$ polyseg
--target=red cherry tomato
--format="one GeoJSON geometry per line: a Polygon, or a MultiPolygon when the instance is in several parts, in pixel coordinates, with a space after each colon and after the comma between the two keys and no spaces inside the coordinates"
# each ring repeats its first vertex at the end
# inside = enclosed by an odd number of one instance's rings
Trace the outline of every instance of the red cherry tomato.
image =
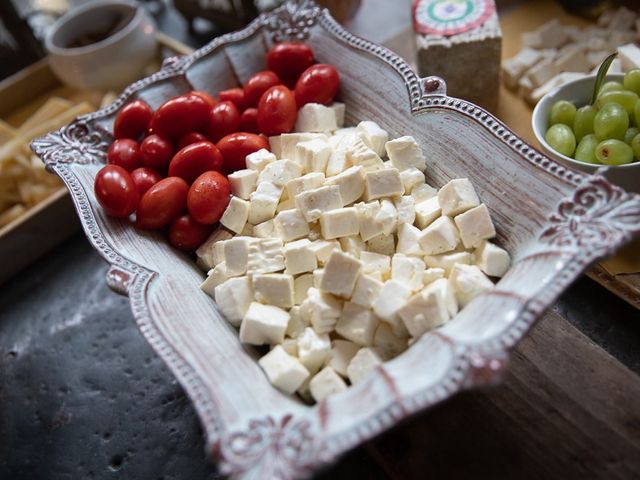
{"type": "Polygon", "coordinates": [[[153,117],[151,123],[151,127],[156,134],[175,139],[186,133],[200,130],[205,127],[208,121],[211,107],[199,94],[189,93],[171,99],[160,106],[153,117]]]}
{"type": "Polygon", "coordinates": [[[231,89],[220,91],[219,94],[220,101],[229,101],[235,105],[239,112],[243,111],[249,106],[246,100],[245,91],[241,88],[236,87],[231,89]]]}
{"type": "Polygon", "coordinates": [[[334,66],[324,64],[317,64],[310,67],[303,72],[297,82],[295,88],[295,97],[297,105],[299,108],[308,103],[313,103],[328,104],[332,102],[338,91],[340,82],[338,73],[334,66]]]}
{"type": "Polygon", "coordinates": [[[140,166],[141,159],[139,150],[139,146],[136,141],[126,138],[119,139],[116,139],[110,146],[107,153],[107,162],[110,164],[117,165],[130,172],[140,166]]]}
{"type": "Polygon", "coordinates": [[[268,68],[276,73],[281,79],[286,78],[293,78],[297,79],[300,74],[310,66],[314,64],[315,60],[313,52],[309,46],[303,43],[283,42],[273,46],[267,54],[267,62],[268,68]]]}
{"type": "Polygon", "coordinates": [[[94,183],[94,192],[99,203],[108,215],[116,217],[127,217],[136,210],[139,200],[139,196],[134,183],[129,173],[122,167],[115,165],[107,165],[100,170],[97,174],[94,183]]]}
{"type": "Polygon", "coordinates": [[[280,80],[274,72],[270,71],[262,71],[253,75],[244,85],[244,92],[247,103],[249,106],[253,107],[257,106],[263,94],[272,87],[280,84],[280,80]]]}
{"type": "Polygon", "coordinates": [[[141,167],[132,171],[130,175],[140,196],[141,196],[154,185],[164,178],[156,171],[150,168],[141,167]]]}
{"type": "Polygon", "coordinates": [[[156,134],[151,134],[144,139],[140,146],[140,155],[142,164],[147,167],[153,168],[160,171],[165,171],[173,155],[173,146],[170,141],[156,134]]]}
{"type": "Polygon", "coordinates": [[[240,115],[238,110],[232,102],[228,101],[222,101],[212,109],[211,109],[208,128],[207,128],[205,133],[210,140],[215,143],[223,137],[233,132],[237,131],[240,123],[240,115]]]}
{"type": "Polygon", "coordinates": [[[141,100],[133,100],[125,105],[117,114],[114,124],[114,135],[116,139],[125,138],[136,139],[146,131],[150,123],[153,116],[153,111],[147,103],[141,100]]]}
{"type": "Polygon", "coordinates": [[[257,121],[258,112],[257,108],[247,108],[242,114],[240,120],[240,124],[239,129],[244,132],[259,133],[257,121]]]}
{"type": "Polygon", "coordinates": [[[142,196],[138,205],[136,224],[137,228],[150,229],[158,229],[170,224],[176,218],[182,213],[186,205],[189,187],[183,179],[176,177],[167,177],[154,185],[142,196]]]}
{"type": "Polygon", "coordinates": [[[187,204],[189,212],[196,221],[202,224],[210,225],[219,221],[229,202],[230,190],[230,185],[226,177],[218,172],[210,171],[202,174],[194,181],[190,188],[188,193],[187,204]]]}
{"type": "Polygon", "coordinates": [[[191,94],[198,96],[201,98],[211,107],[215,106],[218,102],[215,98],[208,93],[203,91],[192,91],[191,94]]]}
{"type": "Polygon", "coordinates": [[[178,249],[186,251],[195,251],[200,245],[206,241],[212,229],[211,226],[201,224],[197,222],[189,215],[185,214],[175,219],[171,225],[169,232],[169,240],[172,246],[178,249]]]}
{"type": "Polygon", "coordinates": [[[168,172],[169,176],[173,176],[182,178],[190,184],[199,176],[206,171],[220,171],[223,161],[221,153],[213,143],[206,141],[189,145],[176,153],[171,161],[168,172]]]}
{"type": "Polygon", "coordinates": [[[207,141],[207,138],[202,134],[198,132],[190,132],[180,137],[177,143],[177,149],[181,149],[191,144],[203,141],[207,141]]]}
{"type": "Polygon", "coordinates": [[[290,132],[293,128],[295,124],[297,114],[296,101],[293,94],[287,87],[281,85],[273,87],[266,91],[260,100],[258,107],[257,121],[260,132],[268,136],[278,135],[290,132]]]}
{"type": "Polygon", "coordinates": [[[228,174],[238,170],[246,168],[246,164],[245,159],[247,155],[264,148],[270,151],[269,142],[265,137],[251,133],[241,132],[237,132],[226,136],[217,143],[218,148],[223,157],[223,173],[228,174]]]}

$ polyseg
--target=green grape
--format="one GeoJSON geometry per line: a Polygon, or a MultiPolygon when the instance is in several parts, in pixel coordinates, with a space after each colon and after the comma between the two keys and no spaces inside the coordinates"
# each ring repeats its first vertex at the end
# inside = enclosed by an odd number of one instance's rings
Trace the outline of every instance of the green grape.
{"type": "Polygon", "coordinates": [[[629,126],[629,117],[625,109],[617,103],[607,103],[598,111],[594,119],[594,132],[599,140],[614,139],[623,140],[626,132],[629,126]]]}
{"type": "Polygon", "coordinates": [[[597,164],[600,163],[597,159],[595,155],[595,150],[600,141],[597,138],[594,134],[586,134],[579,143],[576,149],[574,159],[582,161],[588,163],[593,163],[597,164]]]}
{"type": "Polygon", "coordinates": [[[610,139],[600,142],[597,146],[595,152],[596,157],[601,163],[609,165],[624,165],[632,162],[634,157],[632,147],[620,140],[614,139],[610,139]]]}
{"type": "Polygon", "coordinates": [[[598,92],[598,96],[609,91],[614,91],[623,90],[623,86],[620,82],[614,81],[608,81],[603,84],[598,92]]]}
{"type": "Polygon", "coordinates": [[[550,114],[550,125],[561,124],[572,126],[573,124],[576,113],[576,107],[572,103],[565,100],[558,101],[552,106],[550,114]]]}
{"type": "Polygon", "coordinates": [[[639,134],[635,136],[631,142],[631,146],[634,156],[635,160],[640,160],[640,134],[639,134]]]}
{"type": "Polygon", "coordinates": [[[624,141],[626,143],[630,145],[633,139],[640,131],[637,127],[631,127],[629,128],[628,128],[625,134],[624,141]]]}
{"type": "Polygon", "coordinates": [[[623,84],[626,89],[634,92],[640,96],[640,69],[634,69],[627,72],[624,77],[623,84]]]}
{"type": "Polygon", "coordinates": [[[635,105],[634,107],[634,111],[633,118],[635,119],[635,123],[636,125],[640,125],[640,100],[638,100],[635,105]]]}
{"type": "Polygon", "coordinates": [[[545,139],[553,149],[562,154],[568,156],[572,156],[576,146],[576,142],[575,137],[571,128],[564,124],[557,124],[551,126],[547,131],[545,135],[545,139]]]}
{"type": "Polygon", "coordinates": [[[624,107],[629,115],[633,114],[635,105],[638,100],[638,95],[631,91],[627,90],[622,90],[620,91],[610,91],[598,96],[596,103],[599,108],[608,103],[616,103],[624,107]]]}
{"type": "Polygon", "coordinates": [[[593,125],[594,119],[598,110],[595,106],[587,105],[577,109],[573,125],[573,130],[576,137],[576,141],[580,142],[583,137],[588,134],[593,133],[593,125]]]}

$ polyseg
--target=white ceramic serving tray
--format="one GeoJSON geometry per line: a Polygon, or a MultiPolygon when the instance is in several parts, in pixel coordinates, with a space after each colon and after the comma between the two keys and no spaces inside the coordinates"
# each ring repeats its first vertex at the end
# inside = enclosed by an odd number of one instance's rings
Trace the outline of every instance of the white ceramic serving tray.
{"type": "Polygon", "coordinates": [[[604,179],[570,170],[539,153],[486,111],[470,103],[446,96],[444,83],[436,77],[420,79],[404,61],[389,50],[349,34],[325,12],[307,0],[297,0],[256,20],[243,30],[219,38],[190,56],[170,59],[159,72],[128,87],[114,104],[33,142],[32,148],[67,184],[89,241],[111,265],[107,280],[111,288],[130,296],[133,313],[143,334],[172,370],[192,399],[205,428],[208,452],[215,457],[221,470],[238,478],[302,478],[341,454],[413,414],[442,401],[459,391],[498,381],[504,374],[508,352],[556,297],[592,262],[611,253],[640,230],[640,198],[611,185],[604,179]],[[312,407],[273,388],[256,362],[257,352],[240,344],[236,331],[220,315],[213,300],[198,288],[204,277],[191,258],[172,249],[159,234],[136,231],[129,223],[105,216],[93,194],[93,177],[104,162],[114,116],[123,103],[140,97],[156,108],[165,100],[193,88],[214,93],[243,83],[252,73],[265,68],[265,52],[273,41],[292,38],[309,42],[319,61],[334,64],[341,74],[341,100],[347,104],[347,125],[366,119],[375,120],[393,136],[412,134],[427,153],[427,182],[439,186],[456,177],[469,177],[491,211],[496,226],[498,243],[508,249],[514,259],[512,268],[493,290],[477,298],[445,326],[420,338],[404,354],[381,366],[363,382],[312,407]]]}

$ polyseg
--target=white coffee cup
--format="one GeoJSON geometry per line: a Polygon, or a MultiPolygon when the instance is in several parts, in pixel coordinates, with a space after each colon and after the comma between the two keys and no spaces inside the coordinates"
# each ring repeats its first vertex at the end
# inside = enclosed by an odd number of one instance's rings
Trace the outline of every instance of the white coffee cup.
{"type": "Polygon", "coordinates": [[[50,64],[53,71],[65,84],[78,88],[104,90],[118,90],[140,77],[145,66],[152,60],[156,53],[155,25],[149,15],[137,2],[126,0],[96,0],[72,9],[55,22],[47,34],[45,40],[45,46],[49,53],[50,64]],[[80,38],[106,30],[119,21],[125,22],[121,27],[105,38],[83,46],[70,46],[80,38]]]}

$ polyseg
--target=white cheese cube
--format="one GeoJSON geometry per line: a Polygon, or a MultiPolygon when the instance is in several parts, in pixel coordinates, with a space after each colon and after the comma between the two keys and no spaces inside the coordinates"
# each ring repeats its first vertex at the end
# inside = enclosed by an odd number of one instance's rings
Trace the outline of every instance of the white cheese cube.
{"type": "Polygon", "coordinates": [[[322,277],[324,273],[324,268],[318,268],[312,272],[313,280],[313,287],[319,289],[322,279],[322,277]]]}
{"type": "Polygon", "coordinates": [[[449,181],[446,185],[442,187],[438,193],[438,199],[442,210],[442,214],[452,217],[464,212],[469,209],[479,205],[480,201],[471,182],[466,178],[460,178],[449,181]]]}
{"type": "Polygon", "coordinates": [[[247,222],[250,206],[249,202],[238,197],[232,196],[225,211],[220,219],[221,224],[230,230],[238,234],[242,232],[247,222]]]}
{"type": "Polygon", "coordinates": [[[485,204],[481,204],[456,216],[454,220],[465,248],[471,248],[478,247],[483,241],[494,237],[496,232],[488,210],[485,204]]]}
{"type": "MultiPolygon", "coordinates": [[[[283,350],[290,355],[294,357],[297,357],[298,353],[297,346],[297,340],[292,338],[285,338],[285,340],[280,345],[283,350]]],[[[275,348],[275,346],[271,348],[275,348]]]]}
{"type": "Polygon", "coordinates": [[[398,213],[393,201],[385,198],[385,199],[380,200],[380,209],[376,216],[375,221],[381,224],[382,228],[382,233],[385,235],[389,235],[396,231],[398,217],[398,213]]]}
{"type": "Polygon", "coordinates": [[[351,299],[352,303],[368,308],[372,308],[373,303],[377,298],[383,286],[382,282],[366,274],[362,274],[358,277],[351,299]]]}
{"type": "Polygon", "coordinates": [[[306,272],[311,272],[317,268],[317,259],[315,253],[309,248],[311,243],[307,238],[288,243],[284,245],[285,268],[285,273],[293,275],[306,272]]]}
{"type": "Polygon", "coordinates": [[[373,311],[382,319],[390,322],[393,321],[397,311],[404,306],[406,299],[411,295],[411,289],[405,285],[395,280],[387,280],[384,284],[379,293],[378,297],[373,303],[373,311]]]}
{"type": "Polygon", "coordinates": [[[273,219],[271,219],[254,226],[253,231],[254,236],[261,238],[267,238],[275,236],[275,228],[273,219]]]}
{"type": "Polygon", "coordinates": [[[397,197],[404,194],[404,188],[400,176],[399,171],[394,168],[374,171],[369,171],[365,173],[365,192],[364,197],[366,201],[369,201],[386,197],[397,197]]]}
{"type": "Polygon", "coordinates": [[[342,129],[344,125],[345,115],[345,104],[340,102],[334,102],[328,106],[333,109],[336,117],[336,122],[338,129],[342,129]]]}
{"type": "Polygon", "coordinates": [[[214,299],[215,293],[215,288],[230,278],[226,268],[225,262],[222,262],[209,271],[207,277],[200,286],[200,289],[206,293],[214,299]]]}
{"type": "Polygon", "coordinates": [[[417,204],[424,201],[437,196],[437,189],[427,184],[422,184],[420,185],[414,186],[411,192],[411,195],[414,199],[414,203],[417,204]]]}
{"type": "Polygon", "coordinates": [[[320,216],[320,224],[322,235],[325,239],[333,239],[346,236],[357,235],[359,231],[358,217],[354,207],[345,207],[323,212],[320,216]]]}
{"type": "Polygon", "coordinates": [[[248,260],[247,273],[251,274],[262,273],[268,273],[281,271],[285,269],[283,250],[283,244],[282,239],[268,238],[262,239],[254,239],[250,246],[248,260]]]}
{"type": "Polygon", "coordinates": [[[387,143],[389,134],[376,123],[372,121],[362,121],[357,125],[356,130],[358,135],[365,145],[374,151],[378,156],[382,157],[385,153],[385,143],[387,143]]]}
{"type": "Polygon", "coordinates": [[[390,325],[384,322],[380,322],[375,331],[373,342],[375,349],[383,359],[390,359],[402,353],[408,346],[407,338],[399,337],[394,334],[390,325]]]}
{"type": "Polygon", "coordinates": [[[307,404],[313,404],[314,402],[313,398],[311,395],[309,387],[311,376],[309,376],[301,385],[296,391],[297,395],[307,404]]]}
{"type": "Polygon", "coordinates": [[[356,235],[352,236],[338,238],[342,251],[354,257],[359,258],[361,254],[365,251],[366,247],[363,241],[360,236],[356,235]]]}
{"type": "Polygon", "coordinates": [[[250,207],[248,219],[249,223],[255,225],[266,221],[270,219],[274,216],[283,191],[283,188],[268,182],[264,182],[259,184],[255,192],[250,195],[250,207]]]}
{"type": "Polygon", "coordinates": [[[418,227],[422,229],[426,228],[428,226],[441,215],[441,209],[438,198],[439,197],[435,196],[425,200],[421,201],[415,204],[415,211],[416,215],[415,222],[418,227]]]}
{"type": "Polygon", "coordinates": [[[622,67],[625,71],[640,68],[640,49],[636,44],[630,43],[625,45],[619,46],[617,49],[618,57],[621,61],[622,67]]]}
{"type": "Polygon", "coordinates": [[[425,176],[423,172],[418,169],[414,167],[411,167],[400,172],[401,180],[404,186],[405,194],[409,194],[417,187],[425,184],[425,176]]]}
{"type": "MultiPolygon", "coordinates": [[[[285,334],[293,339],[297,339],[297,338],[309,325],[306,320],[302,315],[300,305],[296,305],[289,310],[290,318],[285,334]]],[[[297,341],[296,344],[296,356],[298,355],[297,348],[297,341]]]]}
{"type": "Polygon", "coordinates": [[[474,252],[473,256],[475,262],[486,275],[493,277],[502,277],[506,272],[510,265],[510,257],[507,251],[489,242],[482,242],[474,252]]]}
{"type": "Polygon", "coordinates": [[[460,238],[457,227],[451,219],[445,216],[441,216],[422,231],[419,240],[422,250],[428,255],[434,255],[447,252],[455,249],[459,245],[460,238]]]}
{"type": "Polygon", "coordinates": [[[360,257],[363,267],[363,273],[369,274],[373,272],[379,272],[384,277],[389,277],[391,270],[391,258],[387,255],[381,254],[374,252],[362,252],[360,257]]]}
{"type": "Polygon", "coordinates": [[[325,367],[312,378],[309,385],[311,395],[316,402],[319,402],[328,396],[345,390],[348,388],[345,382],[331,367],[325,367]]]}
{"type": "Polygon", "coordinates": [[[345,302],[341,316],[336,325],[336,332],[344,338],[362,346],[367,346],[372,345],[374,336],[379,320],[370,308],[366,307],[350,302],[345,302]]]}
{"type": "Polygon", "coordinates": [[[309,273],[304,274],[299,276],[294,279],[294,301],[295,305],[301,305],[306,298],[308,290],[313,287],[313,274],[309,273]]]}
{"type": "Polygon", "coordinates": [[[408,223],[399,224],[398,231],[397,253],[420,256],[425,255],[421,247],[419,241],[422,232],[416,227],[408,223]]]}
{"type": "Polygon", "coordinates": [[[221,242],[233,236],[230,232],[222,228],[215,229],[208,238],[196,251],[198,266],[207,272],[216,265],[224,260],[224,258],[217,258],[215,252],[217,245],[221,244],[221,242]]]}
{"type": "Polygon", "coordinates": [[[275,234],[284,241],[287,242],[307,236],[309,233],[309,225],[299,209],[292,209],[279,212],[274,219],[275,234]]]}
{"type": "Polygon", "coordinates": [[[358,138],[347,150],[347,157],[351,165],[356,166],[361,166],[366,171],[375,171],[383,168],[383,161],[377,153],[366,145],[363,141],[358,138]]]}
{"type": "Polygon", "coordinates": [[[307,103],[298,110],[294,129],[298,132],[330,132],[334,131],[338,128],[337,123],[336,112],[333,108],[317,103],[307,103]]]}
{"type": "Polygon", "coordinates": [[[295,198],[296,206],[301,212],[308,222],[313,222],[319,219],[322,213],[336,209],[342,208],[343,204],[340,194],[339,186],[334,185],[329,186],[325,186],[314,189],[308,190],[299,194],[295,198]]]}
{"type": "Polygon", "coordinates": [[[325,180],[325,175],[321,172],[310,172],[298,178],[295,178],[288,181],[285,187],[287,193],[290,199],[295,199],[295,196],[302,192],[322,186],[325,180]]]}
{"type": "Polygon", "coordinates": [[[315,255],[319,264],[324,265],[328,260],[331,254],[335,250],[341,250],[340,243],[336,240],[326,240],[321,239],[311,242],[309,248],[315,255]]]}
{"type": "Polygon", "coordinates": [[[268,164],[277,160],[276,155],[268,150],[263,148],[246,156],[245,162],[246,164],[246,168],[258,172],[262,171],[268,164]]]}
{"type": "Polygon", "coordinates": [[[387,255],[393,255],[395,252],[395,240],[393,235],[387,235],[381,234],[370,239],[366,242],[368,250],[373,252],[382,254],[387,255]]]}
{"type": "Polygon", "coordinates": [[[237,236],[224,242],[224,255],[227,273],[230,276],[236,276],[243,275],[247,271],[249,251],[251,245],[255,240],[251,237],[237,236]]]}
{"type": "Polygon", "coordinates": [[[288,394],[294,393],[310,375],[309,371],[306,369],[298,359],[290,355],[278,344],[268,353],[258,360],[259,365],[264,371],[272,385],[282,391],[288,394]]]}
{"type": "Polygon", "coordinates": [[[334,149],[329,158],[325,171],[326,177],[334,176],[342,172],[352,165],[350,160],[347,154],[349,148],[343,147],[339,147],[341,148],[334,149]]]}
{"type": "Polygon", "coordinates": [[[358,216],[359,231],[361,237],[365,242],[383,233],[383,224],[376,218],[380,210],[380,202],[376,200],[368,203],[361,202],[355,205],[354,207],[358,216]]]}
{"type": "Polygon", "coordinates": [[[315,139],[300,143],[296,147],[295,160],[301,167],[304,172],[325,172],[329,158],[332,152],[332,150],[328,142],[323,139],[315,139]]]}
{"type": "Polygon", "coordinates": [[[295,209],[295,200],[291,198],[287,198],[286,200],[281,200],[276,209],[276,213],[280,213],[282,211],[290,210],[295,209]]]}
{"type": "Polygon", "coordinates": [[[331,354],[331,342],[328,334],[318,334],[313,328],[307,327],[298,338],[298,356],[303,365],[313,374],[321,368],[329,358],[331,354]]]}
{"type": "Polygon", "coordinates": [[[255,300],[258,302],[283,308],[291,308],[294,304],[294,287],[293,276],[288,274],[276,274],[271,273],[267,274],[256,274],[252,277],[255,300]]]}
{"type": "Polygon", "coordinates": [[[470,265],[458,264],[453,267],[449,279],[454,291],[460,307],[464,307],[469,303],[477,296],[484,292],[493,288],[494,284],[476,265],[470,265]]]}
{"type": "Polygon", "coordinates": [[[302,169],[300,165],[292,160],[282,159],[268,164],[260,173],[258,177],[258,183],[259,185],[265,182],[269,182],[278,187],[284,188],[284,187],[288,181],[298,177],[302,174],[302,169]]]}
{"type": "Polygon", "coordinates": [[[306,298],[301,305],[301,313],[304,319],[319,333],[328,333],[333,330],[340,315],[342,310],[342,302],[330,294],[321,291],[317,288],[313,287],[308,289],[306,298]]]}
{"type": "Polygon", "coordinates": [[[348,205],[358,200],[364,192],[364,170],[362,166],[353,166],[336,175],[331,177],[326,181],[326,185],[336,185],[340,188],[340,193],[343,205],[348,205]]]}
{"type": "Polygon", "coordinates": [[[269,137],[270,144],[274,138],[278,139],[275,146],[273,143],[271,148],[274,154],[280,159],[296,160],[296,146],[300,143],[316,139],[328,140],[327,134],[319,133],[289,133],[287,134],[283,134],[277,137],[269,137]]]}
{"type": "Polygon", "coordinates": [[[454,265],[459,263],[464,264],[471,264],[471,254],[468,252],[452,252],[438,255],[428,255],[424,257],[425,262],[428,267],[435,268],[442,268],[445,273],[445,277],[449,275],[454,265]]]}
{"type": "Polygon", "coordinates": [[[422,150],[415,140],[412,136],[404,136],[387,142],[385,146],[388,156],[394,167],[401,171],[411,168],[416,168],[421,171],[424,171],[426,167],[426,161],[422,150]]]}
{"type": "Polygon", "coordinates": [[[357,278],[360,274],[362,263],[358,259],[339,251],[333,251],[325,266],[320,286],[321,290],[343,298],[350,298],[355,286],[357,278]]]}
{"type": "Polygon", "coordinates": [[[243,277],[231,278],[216,286],[214,292],[215,300],[220,311],[233,326],[239,327],[250,305],[253,300],[254,294],[251,281],[247,276],[241,276],[243,277]]]}
{"type": "Polygon", "coordinates": [[[423,273],[423,285],[426,286],[434,281],[445,277],[445,272],[443,268],[427,268],[423,273]]]}
{"type": "Polygon", "coordinates": [[[391,279],[401,283],[413,291],[417,291],[423,287],[423,272],[426,267],[424,261],[419,258],[406,256],[402,254],[396,254],[392,257],[391,266],[391,279]]]}
{"type": "Polygon", "coordinates": [[[334,150],[340,147],[350,146],[360,139],[357,134],[356,127],[348,127],[346,128],[340,128],[335,131],[333,135],[330,136],[328,140],[330,144],[334,150]]]}
{"type": "Polygon", "coordinates": [[[394,205],[397,211],[397,220],[398,224],[407,223],[412,225],[414,223],[416,214],[415,211],[415,203],[413,197],[409,195],[405,195],[394,199],[394,205]]]}
{"type": "MultiPolygon", "coordinates": [[[[255,190],[258,176],[258,171],[253,169],[244,169],[233,172],[227,176],[231,189],[232,194],[242,199],[247,200],[250,198],[250,194],[255,190]]],[[[250,154],[248,157],[254,154],[250,154]]]]}
{"type": "Polygon", "coordinates": [[[349,363],[360,348],[360,346],[352,342],[344,340],[334,340],[332,343],[332,348],[329,363],[328,361],[328,366],[334,369],[337,373],[343,377],[347,377],[347,368],[349,363]]]}
{"type": "Polygon", "coordinates": [[[430,284],[424,289],[409,299],[409,301],[397,312],[409,332],[413,337],[417,337],[428,331],[441,325],[448,321],[455,312],[451,313],[455,305],[455,299],[453,291],[447,279],[439,279],[430,284]]]}
{"type": "Polygon", "coordinates": [[[364,380],[370,373],[374,371],[376,367],[382,363],[381,359],[371,348],[361,348],[351,360],[347,368],[347,374],[352,386],[364,380]]]}
{"type": "Polygon", "coordinates": [[[290,317],[288,313],[280,308],[270,305],[266,305],[256,302],[252,302],[249,307],[241,323],[239,336],[242,343],[246,343],[254,345],[272,345],[280,343],[284,340],[284,336],[290,317]]]}

